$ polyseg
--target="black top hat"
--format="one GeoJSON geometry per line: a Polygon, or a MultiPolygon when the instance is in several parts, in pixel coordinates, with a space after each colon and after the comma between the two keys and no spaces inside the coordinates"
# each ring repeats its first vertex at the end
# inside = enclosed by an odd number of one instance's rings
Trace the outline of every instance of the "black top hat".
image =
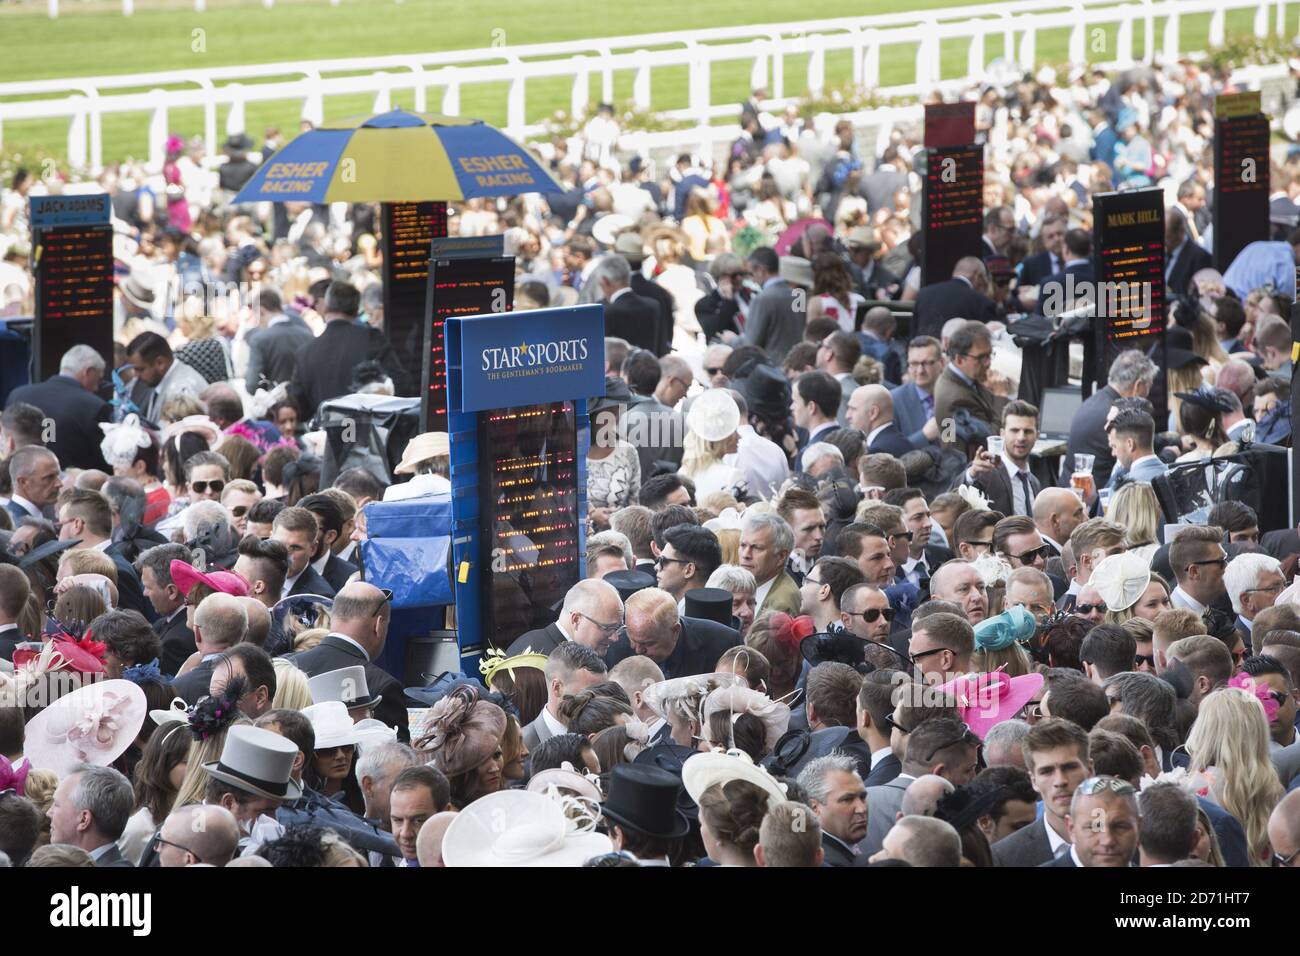
{"type": "Polygon", "coordinates": [[[631,595],[641,590],[656,586],[657,581],[654,576],[644,571],[628,570],[622,570],[607,573],[603,579],[617,589],[621,600],[625,603],[631,595]]]}
{"type": "Polygon", "coordinates": [[[1181,369],[1193,364],[1208,364],[1207,360],[1198,355],[1194,350],[1193,334],[1188,330],[1179,326],[1170,326],[1166,332],[1165,351],[1167,367],[1173,369],[1181,369]]]}
{"type": "Polygon", "coordinates": [[[677,839],[689,832],[689,821],[678,807],[678,800],[682,787],[681,780],[665,770],[650,766],[624,764],[615,766],[612,772],[607,796],[601,808],[603,815],[619,825],[657,839],[677,839]]]}
{"type": "Polygon", "coordinates": [[[791,385],[781,370],[769,364],[758,364],[742,382],[742,390],[750,413],[760,418],[785,420],[789,413],[791,398],[791,385]]]}
{"type": "Polygon", "coordinates": [[[228,135],[223,147],[228,151],[241,152],[246,152],[252,149],[254,145],[253,141],[243,132],[228,135]]]}
{"type": "Polygon", "coordinates": [[[844,663],[857,668],[866,663],[865,654],[865,642],[847,630],[811,634],[800,642],[800,653],[813,666],[828,662],[844,663]]]}
{"type": "Polygon", "coordinates": [[[723,589],[706,587],[688,590],[685,594],[685,616],[709,620],[728,626],[733,626],[731,592],[723,589]]]}

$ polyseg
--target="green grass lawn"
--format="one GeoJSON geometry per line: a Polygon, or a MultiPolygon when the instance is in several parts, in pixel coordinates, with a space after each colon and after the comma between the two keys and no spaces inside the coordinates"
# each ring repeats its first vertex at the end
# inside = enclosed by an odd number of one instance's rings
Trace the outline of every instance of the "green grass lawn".
{"type": "MultiPolygon", "coordinates": [[[[125,19],[116,6],[80,11],[75,3],[64,3],[64,15],[51,22],[40,7],[8,8],[0,18],[4,55],[0,57],[0,81],[124,73],[486,47],[496,39],[512,45],[742,24],[851,16],[900,8],[889,0],[807,0],[795,6],[766,0],[658,0],[653,20],[629,16],[624,4],[593,4],[569,11],[550,0],[519,0],[507,9],[497,4],[440,0],[345,0],[336,8],[321,0],[282,0],[270,11],[259,3],[211,1],[205,14],[195,14],[191,6],[150,9],[140,0],[135,16],[125,19]],[[205,52],[194,53],[195,30],[202,30],[205,52]]],[[[6,123],[4,133],[5,152],[63,156],[67,142],[65,119],[6,123]]],[[[147,142],[147,114],[106,116],[103,129],[105,161],[144,154],[147,142]]],[[[462,88],[461,113],[504,123],[506,82],[462,88]]],[[[300,102],[251,103],[246,110],[248,132],[256,139],[269,124],[296,131],[300,102]]],[[[569,80],[531,81],[527,97],[528,120],[535,121],[569,105],[569,80]]],[[[656,111],[687,106],[686,68],[655,70],[651,100],[656,111]]],[[[717,65],[712,78],[715,100],[742,100],[748,90],[749,63],[717,65]]],[[[884,50],[880,64],[883,84],[908,82],[912,77],[914,50],[897,45],[884,50]]],[[[335,117],[371,111],[371,95],[327,97],[325,115],[335,117]]],[[[1036,51],[1041,62],[1057,63],[1066,59],[1067,32],[1040,34],[1036,51]]],[[[942,46],[943,76],[958,76],[966,69],[966,44],[947,40],[942,46]]],[[[1184,49],[1204,46],[1209,17],[1184,17],[1182,28],[1184,49]]],[[[786,93],[801,93],[806,75],[806,56],[785,56],[786,93]]],[[[177,110],[168,115],[172,130],[187,135],[203,131],[201,110],[177,110]]],[[[852,75],[848,52],[827,55],[827,85],[847,82],[852,75]]],[[[1228,16],[1228,36],[1250,32],[1251,12],[1244,10],[1228,16]]],[[[631,100],[632,72],[615,75],[615,100],[631,100]]],[[[959,5],[963,0],[907,0],[910,10],[959,5]]],[[[988,60],[1001,54],[1001,37],[985,41],[988,60]]],[[[412,93],[394,94],[395,105],[413,107],[412,93]]],[[[430,88],[429,109],[437,111],[442,93],[430,88]]],[[[1134,47],[1140,54],[1143,40],[1139,22],[1134,47]]],[[[592,97],[600,96],[599,78],[592,76],[592,97]]]]}

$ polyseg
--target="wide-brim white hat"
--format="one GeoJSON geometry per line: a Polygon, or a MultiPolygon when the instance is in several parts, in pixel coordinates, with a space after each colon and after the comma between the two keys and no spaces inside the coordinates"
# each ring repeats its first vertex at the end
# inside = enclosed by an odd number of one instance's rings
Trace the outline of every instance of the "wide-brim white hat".
{"type": "Polygon", "coordinates": [[[165,444],[171,437],[187,432],[193,432],[203,436],[210,448],[217,446],[225,437],[220,427],[204,414],[188,416],[165,427],[160,437],[160,444],[165,444]]]}
{"type": "Polygon", "coordinates": [[[1105,557],[1094,569],[1088,584],[1100,594],[1109,610],[1124,610],[1133,606],[1141,597],[1150,583],[1151,573],[1149,563],[1136,554],[1126,552],[1105,557]]]}
{"type": "Polygon", "coordinates": [[[315,749],[320,750],[349,745],[354,746],[359,742],[360,736],[345,704],[340,701],[325,701],[310,705],[302,709],[302,713],[310,720],[315,736],[315,749]]]}
{"type": "Polygon", "coordinates": [[[410,439],[403,452],[401,461],[394,469],[394,475],[415,474],[418,464],[433,458],[450,455],[449,436],[447,432],[427,432],[415,436],[410,439]]]}
{"type": "Polygon", "coordinates": [[[787,799],[786,793],[776,779],[764,769],[753,764],[748,754],[733,750],[726,752],[701,752],[687,758],[683,764],[682,777],[683,784],[691,798],[698,804],[702,794],[712,786],[738,780],[749,782],[766,791],[771,799],[779,802],[787,799]]]}
{"type": "Polygon", "coordinates": [[[603,246],[613,247],[619,233],[634,226],[635,222],[631,217],[616,213],[609,213],[600,217],[592,224],[592,238],[603,246]]]}
{"type": "Polygon", "coordinates": [[[598,802],[602,799],[601,791],[593,781],[575,770],[563,768],[552,768],[535,773],[529,780],[526,789],[530,792],[544,794],[553,786],[561,791],[567,791],[578,797],[598,802]]]}
{"type": "Polygon", "coordinates": [[[363,749],[397,740],[397,730],[374,718],[366,718],[354,723],[354,729],[358,737],[357,746],[363,749]]]}
{"type": "Polygon", "coordinates": [[[609,837],[598,833],[578,830],[566,816],[560,804],[542,794],[521,790],[502,790],[473,801],[457,814],[445,833],[442,846],[443,861],[447,867],[579,867],[590,858],[611,852],[613,847],[609,837]]]}
{"type": "Polygon", "coordinates": [[[740,411],[734,399],[725,389],[710,389],[695,399],[687,415],[687,425],[697,436],[706,441],[722,441],[736,432],[740,424],[740,411]]]}
{"type": "Polygon", "coordinates": [[[108,766],[130,747],[141,730],[148,708],[147,699],[139,686],[130,681],[117,679],[89,683],[57,699],[30,720],[25,727],[24,755],[34,769],[51,770],[62,779],[78,764],[108,766]]]}
{"type": "Polygon", "coordinates": [[[267,730],[245,725],[234,725],[229,728],[219,760],[200,765],[211,777],[256,795],[277,800],[295,800],[302,796],[302,788],[291,777],[293,764],[298,752],[297,746],[285,737],[267,730]]]}
{"type": "Polygon", "coordinates": [[[189,705],[181,697],[174,697],[168,709],[151,709],[148,713],[149,718],[153,720],[156,725],[160,726],[171,723],[180,722],[188,722],[189,714],[189,705]]]}

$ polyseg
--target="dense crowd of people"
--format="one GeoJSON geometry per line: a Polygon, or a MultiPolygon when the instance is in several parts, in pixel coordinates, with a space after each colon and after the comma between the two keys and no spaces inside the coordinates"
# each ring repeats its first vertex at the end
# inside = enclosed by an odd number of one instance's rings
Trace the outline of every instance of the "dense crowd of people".
{"type": "MultiPolygon", "coordinates": [[[[604,302],[606,391],[588,402],[586,569],[547,622],[522,634],[461,635],[490,647],[476,675],[434,674],[428,687],[407,687],[382,668],[392,595],[365,578],[366,504],[449,491],[449,436],[413,437],[390,475],[352,467],[324,482],[320,406],[343,396],[416,394],[419,357],[386,336],[377,207],[230,204],[256,167],[247,137],[232,138],[218,166],[175,137],[159,181],[130,165],[104,172],[118,232],[114,366],[88,346],[69,349],[56,376],[11,391],[0,423],[0,851],[12,866],[489,866],[526,865],[1295,866],[1300,855],[1300,588],[1300,536],[1222,465],[1254,449],[1290,447],[1291,310],[1300,237],[1300,160],[1278,152],[1268,240],[1249,244],[1222,275],[1211,268],[1212,104],[1228,80],[1186,62],[1124,75],[1045,73],[974,91],[987,171],[983,243],[943,283],[920,283],[919,130],[888,129],[869,142],[848,122],[764,109],[762,90],[741,108],[742,133],[721,163],[683,154],[667,170],[623,150],[611,110],[541,150],[563,191],[453,207],[452,235],[503,235],[517,266],[514,309],[604,302]],[[1098,369],[1088,347],[1061,374],[1089,391],[1064,434],[1048,436],[1016,334],[1060,290],[1092,281],[1092,196],[1151,184],[1165,188],[1169,324],[1161,363],[1133,348],[1098,369]],[[1170,474],[1200,476],[1201,497],[1171,514],[1170,474]]],[[[34,184],[21,173],[0,202],[3,306],[17,314],[30,304],[24,200],[34,184]]],[[[260,160],[282,142],[269,130],[260,160]]]]}

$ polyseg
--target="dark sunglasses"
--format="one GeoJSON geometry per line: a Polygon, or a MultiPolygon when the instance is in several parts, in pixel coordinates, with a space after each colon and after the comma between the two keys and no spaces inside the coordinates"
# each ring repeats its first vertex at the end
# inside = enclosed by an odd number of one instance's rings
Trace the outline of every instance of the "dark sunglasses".
{"type": "Polygon", "coordinates": [[[937,746],[924,758],[927,763],[933,760],[936,754],[946,749],[963,744],[973,744],[979,747],[982,745],[980,739],[968,726],[963,724],[963,731],[961,735],[937,746]]]}
{"type": "Polygon", "coordinates": [[[910,730],[904,727],[895,720],[894,712],[893,714],[892,712],[884,716],[885,723],[892,729],[896,729],[901,733],[905,735],[910,733],[910,730]]]}
{"type": "Polygon", "coordinates": [[[1151,655],[1135,655],[1135,667],[1145,663],[1154,668],[1155,666],[1155,659],[1153,654],[1151,655]]]}
{"type": "Polygon", "coordinates": [[[888,536],[891,542],[896,539],[902,538],[909,542],[912,542],[914,538],[914,533],[911,531],[905,531],[889,534],[888,536]]]}
{"type": "Polygon", "coordinates": [[[1050,549],[1046,544],[1038,548],[1029,550],[1017,555],[1008,555],[1023,564],[1030,564],[1041,558],[1045,560],[1050,557],[1050,549]]]}
{"type": "Polygon", "coordinates": [[[915,654],[909,654],[909,659],[913,664],[917,664],[921,659],[930,655],[950,649],[942,647],[938,647],[915,654]]]}
{"type": "Polygon", "coordinates": [[[332,747],[318,748],[315,751],[316,755],[321,756],[333,756],[342,752],[351,753],[354,749],[354,745],[350,744],[345,744],[332,747]]]}
{"type": "Polygon", "coordinates": [[[1273,853],[1271,857],[1271,865],[1274,867],[1290,867],[1300,854],[1300,849],[1297,849],[1287,856],[1283,856],[1277,853],[1273,853]]]}
{"type": "Polygon", "coordinates": [[[1096,611],[1104,614],[1108,612],[1108,607],[1103,603],[1097,603],[1095,604],[1075,604],[1074,609],[1075,613],[1082,615],[1087,615],[1096,611]]]}
{"type": "Polygon", "coordinates": [[[705,366],[704,370],[707,376],[712,377],[716,376],[722,373],[723,369],[720,367],[716,368],[712,368],[705,366]]]}
{"type": "Polygon", "coordinates": [[[1192,562],[1187,566],[1190,567],[1204,565],[1217,565],[1226,569],[1227,557],[1221,557],[1219,558],[1192,562]]]}
{"type": "Polygon", "coordinates": [[[248,506],[242,505],[232,507],[230,510],[232,517],[237,518],[241,518],[250,510],[248,506]]]}
{"type": "Polygon", "coordinates": [[[863,612],[846,612],[850,617],[855,616],[861,616],[867,623],[873,623],[882,617],[888,622],[892,622],[896,611],[892,608],[879,609],[873,608],[863,612]]]}
{"type": "Polygon", "coordinates": [[[201,480],[197,481],[190,481],[190,487],[196,493],[201,494],[206,493],[209,489],[214,493],[220,493],[226,485],[224,480],[216,479],[218,480],[205,481],[201,480]]]}
{"type": "Polygon", "coordinates": [[[671,558],[661,555],[655,560],[655,566],[662,569],[666,564],[671,563],[689,564],[693,562],[687,559],[681,559],[671,558]]]}

